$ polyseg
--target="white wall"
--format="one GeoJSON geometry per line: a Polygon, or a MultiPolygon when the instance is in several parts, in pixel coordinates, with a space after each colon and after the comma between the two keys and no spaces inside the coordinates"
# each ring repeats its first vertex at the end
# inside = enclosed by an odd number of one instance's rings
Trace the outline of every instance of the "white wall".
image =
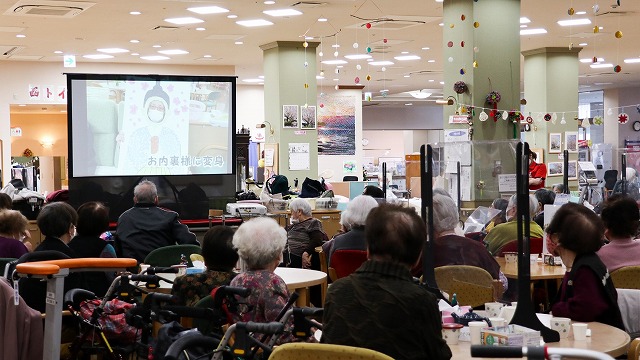
{"type": "Polygon", "coordinates": [[[249,128],[252,133],[256,130],[256,125],[264,121],[264,92],[262,86],[248,85],[237,85],[236,112],[236,128],[240,130],[244,124],[244,128],[249,128]]]}
{"type": "Polygon", "coordinates": [[[443,129],[443,107],[440,105],[416,106],[377,106],[363,106],[363,128],[367,130],[416,130],[443,129]]]}

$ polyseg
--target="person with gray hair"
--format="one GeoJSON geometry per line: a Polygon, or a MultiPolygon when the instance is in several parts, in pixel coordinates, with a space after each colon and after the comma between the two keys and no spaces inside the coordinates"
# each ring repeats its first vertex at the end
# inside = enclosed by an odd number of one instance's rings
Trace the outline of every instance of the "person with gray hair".
{"type": "Polygon", "coordinates": [[[120,215],[117,222],[117,235],[122,251],[122,257],[135,258],[140,264],[152,250],[166,246],[177,244],[189,244],[200,245],[195,234],[189,231],[188,227],[180,222],[178,213],[158,207],[158,194],[156,185],[148,180],[142,180],[134,189],[134,206],[120,215]]]}
{"type": "MultiPolygon", "coordinates": [[[[250,295],[239,302],[238,311],[233,315],[235,321],[252,321],[262,323],[276,321],[279,313],[286,304],[290,296],[287,286],[283,279],[274,272],[282,260],[282,256],[287,240],[287,235],[284,229],[273,219],[266,217],[258,217],[243,223],[237,230],[233,236],[232,244],[238,253],[243,271],[231,280],[230,286],[247,288],[251,290],[250,295]]],[[[291,340],[290,336],[279,338],[278,343],[282,343],[291,340]]]]}
{"type": "Polygon", "coordinates": [[[291,212],[290,225],[285,228],[287,232],[287,237],[290,259],[289,267],[308,268],[314,268],[319,270],[319,257],[314,256],[316,247],[321,246],[326,239],[326,235],[322,228],[322,223],[317,219],[313,217],[311,207],[305,199],[299,198],[292,200],[289,206],[291,212]]]}
{"type": "MultiPolygon", "coordinates": [[[[482,268],[488,272],[495,280],[500,280],[500,266],[492,255],[487,251],[482,242],[461,236],[455,234],[455,229],[459,221],[459,214],[454,202],[450,197],[436,193],[433,197],[433,215],[435,239],[432,245],[434,257],[434,266],[437,267],[451,265],[466,265],[482,268]]],[[[504,281],[505,286],[508,282],[504,281]]]]}
{"type": "MultiPolygon", "coordinates": [[[[517,220],[516,216],[517,212],[517,195],[515,194],[511,196],[511,197],[507,206],[506,215],[507,222],[496,226],[490,231],[483,241],[487,244],[487,249],[491,254],[496,255],[503,246],[509,242],[517,239],[517,220]]],[[[543,238],[543,230],[534,220],[534,218],[538,208],[538,201],[534,195],[529,195],[530,232],[528,236],[531,238],[543,238]]]]}
{"type": "Polygon", "coordinates": [[[348,221],[350,227],[349,231],[336,237],[328,255],[329,266],[331,263],[331,257],[336,250],[366,250],[366,241],[364,235],[365,225],[367,217],[371,210],[377,207],[378,203],[373,197],[366,195],[359,195],[349,202],[345,211],[348,215],[346,221],[348,221]]]}

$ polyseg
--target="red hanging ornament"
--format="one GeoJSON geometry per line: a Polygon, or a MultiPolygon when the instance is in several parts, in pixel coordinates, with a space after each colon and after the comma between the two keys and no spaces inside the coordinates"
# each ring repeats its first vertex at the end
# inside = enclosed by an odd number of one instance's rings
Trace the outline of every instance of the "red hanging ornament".
{"type": "Polygon", "coordinates": [[[366,23],[366,28],[369,29],[370,29],[372,25],[370,24],[372,23],[366,23]]]}

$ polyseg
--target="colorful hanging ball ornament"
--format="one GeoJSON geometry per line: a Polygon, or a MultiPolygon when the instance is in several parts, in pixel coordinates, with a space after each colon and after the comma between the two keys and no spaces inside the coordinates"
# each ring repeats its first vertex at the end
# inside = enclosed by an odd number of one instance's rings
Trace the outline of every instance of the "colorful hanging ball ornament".
{"type": "Polygon", "coordinates": [[[325,104],[321,103],[319,104],[320,108],[323,108],[325,106],[323,105],[325,104]]]}
{"type": "Polygon", "coordinates": [[[454,91],[458,94],[463,94],[467,92],[468,91],[468,87],[464,81],[457,81],[453,86],[454,91]]]}
{"type": "Polygon", "coordinates": [[[335,90],[339,90],[339,85],[335,85],[334,88],[335,90]]]}
{"type": "Polygon", "coordinates": [[[462,68],[459,70],[460,74],[461,75],[465,75],[466,72],[464,68],[462,68]]]}
{"type": "Polygon", "coordinates": [[[357,64],[356,67],[357,70],[361,70],[361,65],[359,64],[357,64]]]}
{"type": "Polygon", "coordinates": [[[460,46],[463,47],[465,46],[465,42],[463,41],[461,41],[460,46]]]}
{"type": "Polygon", "coordinates": [[[551,121],[552,117],[551,114],[548,113],[544,115],[544,120],[548,122],[551,121]]]}
{"type": "Polygon", "coordinates": [[[598,61],[597,57],[593,57],[592,59],[592,63],[597,63],[598,61]]]}
{"type": "Polygon", "coordinates": [[[306,40],[304,43],[303,41],[303,47],[306,48],[307,48],[309,44],[308,43],[306,40]]]}
{"type": "Polygon", "coordinates": [[[339,54],[339,52],[337,51],[336,52],[335,50],[334,55],[336,58],[339,54]]]}
{"type": "Polygon", "coordinates": [[[370,29],[372,25],[370,24],[372,23],[366,23],[366,25],[365,25],[367,29],[370,29]]]}
{"type": "Polygon", "coordinates": [[[454,61],[454,58],[453,57],[449,57],[448,60],[450,63],[454,61]]]}
{"type": "Polygon", "coordinates": [[[496,105],[500,102],[501,98],[501,96],[499,92],[495,91],[491,91],[486,97],[486,102],[492,105],[496,105]]]}
{"type": "Polygon", "coordinates": [[[463,13],[461,16],[461,21],[467,20],[466,19],[466,17],[463,13]]]}
{"type": "Polygon", "coordinates": [[[323,55],[324,55],[322,51],[320,51],[318,55],[320,56],[318,57],[323,57],[323,55]]]}
{"type": "Polygon", "coordinates": [[[387,43],[388,41],[387,37],[386,39],[385,37],[383,40],[383,43],[387,43]]]}
{"type": "Polygon", "coordinates": [[[473,68],[477,68],[478,66],[478,62],[477,61],[473,61],[473,68]]]}
{"type": "Polygon", "coordinates": [[[619,73],[620,73],[622,68],[621,67],[620,65],[616,65],[614,68],[614,72],[619,73]]]}
{"type": "Polygon", "coordinates": [[[593,33],[599,33],[599,26],[595,25],[597,26],[594,26],[593,31],[593,33]]]}
{"type": "Polygon", "coordinates": [[[356,41],[354,44],[353,42],[353,48],[356,49],[360,46],[359,45],[356,41]]]}
{"type": "Polygon", "coordinates": [[[370,81],[371,80],[371,76],[369,75],[367,75],[366,78],[367,81],[370,81]]]}
{"type": "Polygon", "coordinates": [[[477,21],[473,23],[474,28],[478,28],[480,26],[479,21],[478,23],[477,21]]]}
{"type": "Polygon", "coordinates": [[[597,14],[598,13],[600,9],[598,4],[596,4],[592,6],[593,12],[595,14],[597,14]]]}
{"type": "Polygon", "coordinates": [[[449,48],[453,47],[454,44],[453,41],[449,41],[447,44],[447,45],[449,48]]]}
{"type": "Polygon", "coordinates": [[[455,24],[452,23],[448,26],[452,29],[455,27],[455,24]]]}
{"type": "Polygon", "coordinates": [[[359,77],[355,77],[354,81],[356,83],[354,84],[359,84],[360,82],[360,78],[359,77]]]}
{"type": "Polygon", "coordinates": [[[371,53],[372,49],[371,51],[371,47],[367,47],[366,50],[367,53],[371,53]]]}
{"type": "Polygon", "coordinates": [[[572,16],[576,13],[575,12],[574,8],[569,8],[568,11],[568,15],[572,16]]]}
{"type": "Polygon", "coordinates": [[[628,122],[629,118],[629,116],[625,113],[620,113],[618,116],[618,120],[619,124],[626,124],[628,122]]]}
{"type": "Polygon", "coordinates": [[[616,31],[614,35],[617,39],[621,39],[623,37],[623,33],[622,32],[618,30],[619,31],[616,31]]]}
{"type": "Polygon", "coordinates": [[[305,89],[308,89],[309,87],[308,83],[305,83],[304,86],[305,89]]]}
{"type": "Polygon", "coordinates": [[[383,67],[382,66],[381,71],[385,72],[383,71],[386,71],[386,67],[383,67]]]}

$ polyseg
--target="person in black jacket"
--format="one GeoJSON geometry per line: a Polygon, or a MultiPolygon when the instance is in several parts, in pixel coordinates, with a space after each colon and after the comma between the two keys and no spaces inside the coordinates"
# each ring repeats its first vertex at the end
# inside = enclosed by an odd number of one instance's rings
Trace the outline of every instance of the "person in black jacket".
{"type": "Polygon", "coordinates": [[[117,225],[117,236],[120,242],[122,257],[133,258],[142,263],[147,255],[153,250],[166,246],[177,244],[190,244],[199,245],[196,235],[189,231],[188,227],[179,221],[179,215],[173,211],[162,209],[157,206],[158,202],[157,188],[155,184],[148,180],[142,180],[134,189],[134,206],[120,215],[117,225]]]}

